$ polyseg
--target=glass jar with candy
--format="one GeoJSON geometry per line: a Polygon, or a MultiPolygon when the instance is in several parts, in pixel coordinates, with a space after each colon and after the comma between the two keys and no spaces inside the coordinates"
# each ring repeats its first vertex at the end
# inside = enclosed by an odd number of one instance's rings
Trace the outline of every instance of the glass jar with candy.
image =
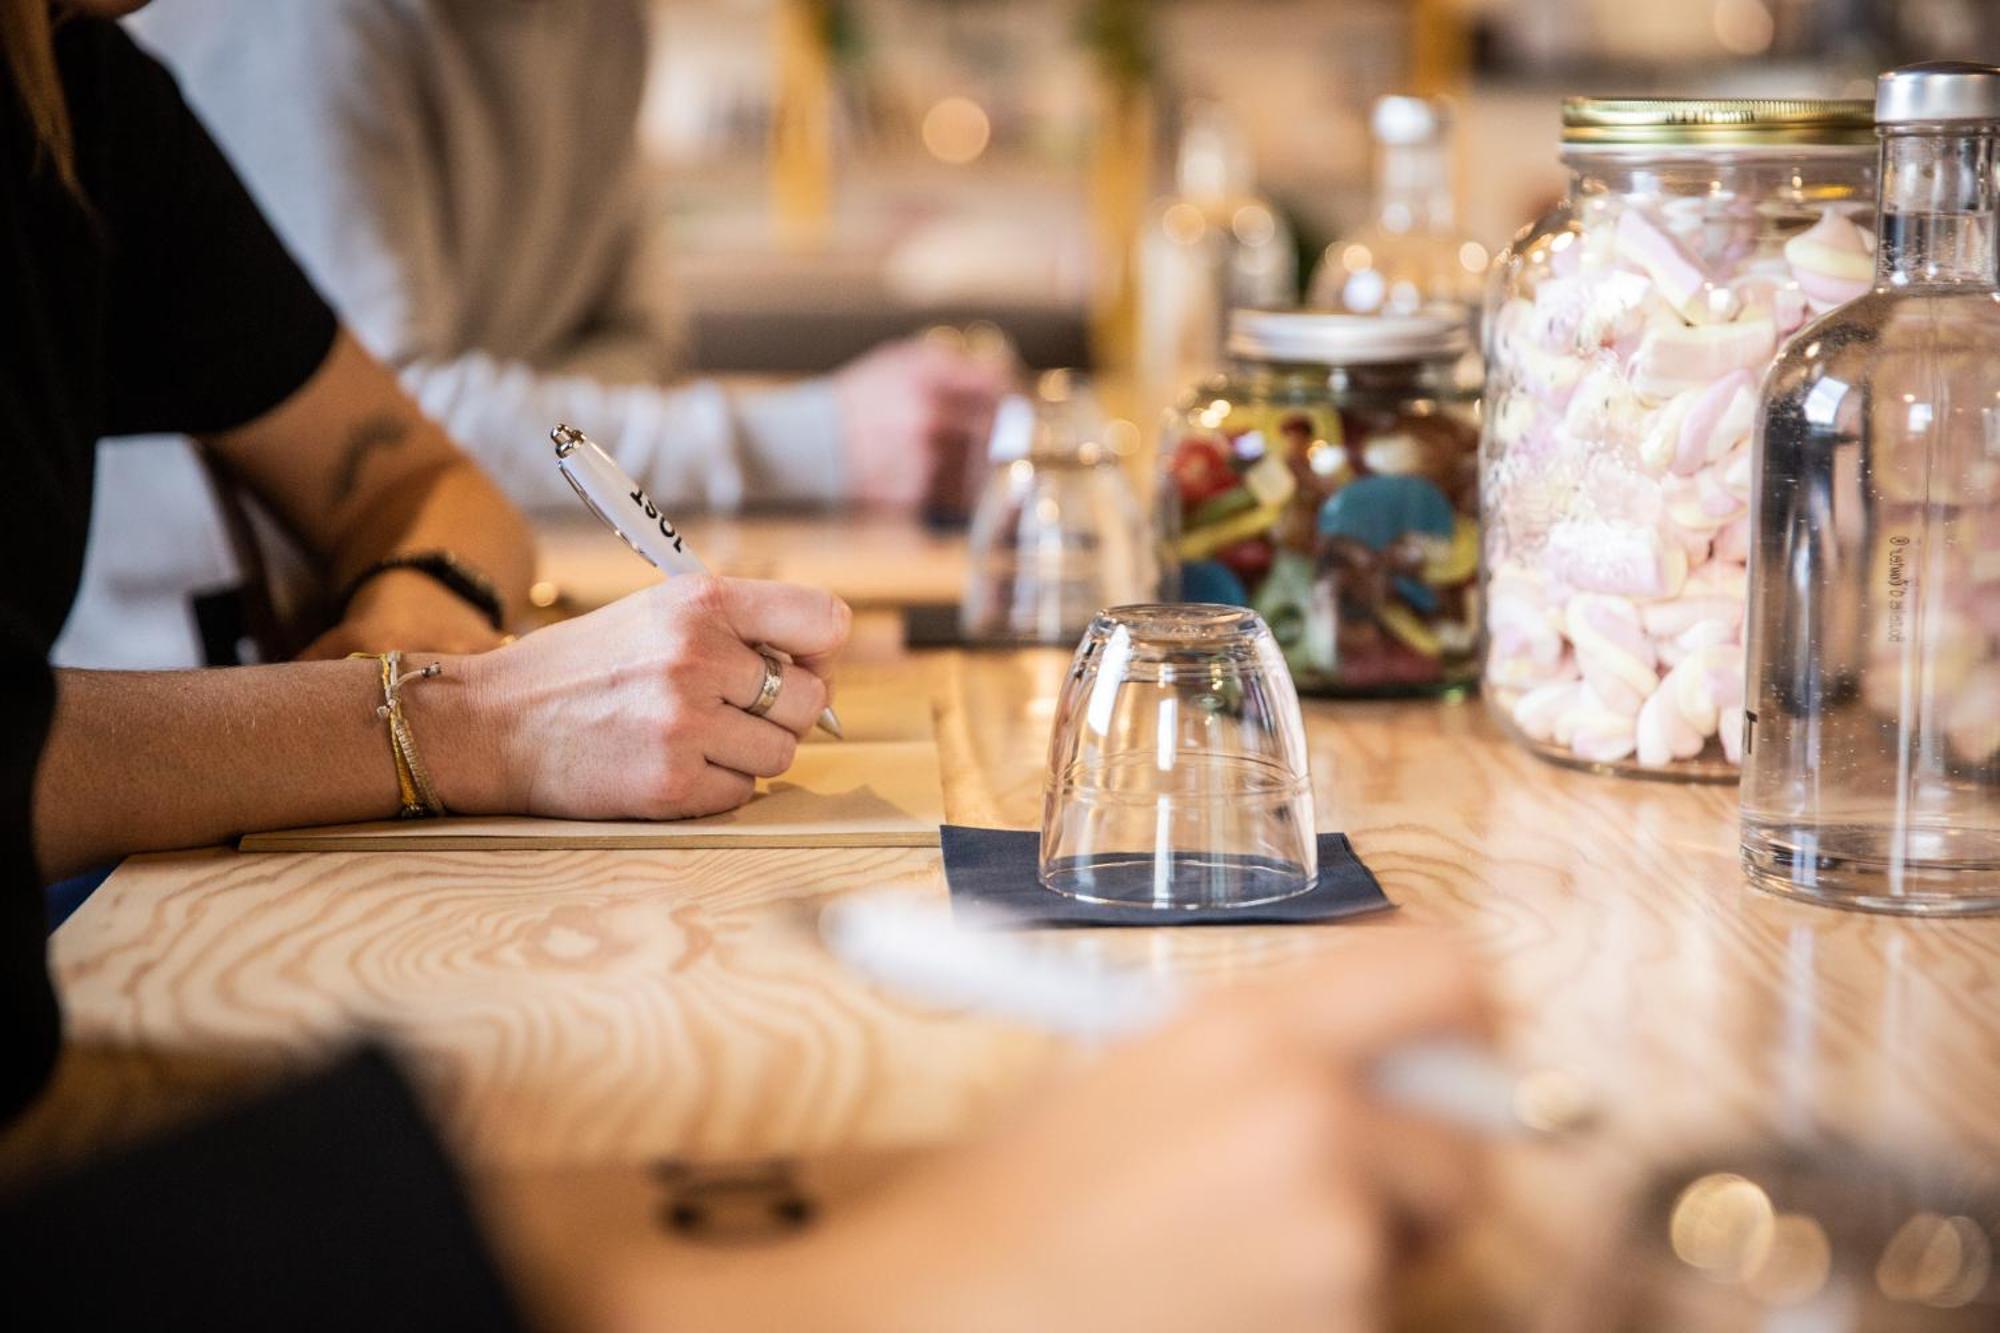
{"type": "Polygon", "coordinates": [[[1866,292],[1872,279],[1873,119],[1869,102],[1744,99],[1572,99],[1564,105],[1563,159],[1571,174],[1567,199],[1519,235],[1497,263],[1487,326],[1487,382],[1481,476],[1486,588],[1485,698],[1505,727],[1544,758],[1638,776],[1734,780],[1741,757],[1751,446],[1759,384],[1780,345],[1809,319],[1866,292]]]}
{"type": "Polygon", "coordinates": [[[1461,311],[1370,317],[1302,311],[1243,311],[1232,315],[1226,372],[1191,389],[1171,416],[1162,452],[1161,517],[1169,553],[1168,598],[1245,605],[1257,610],[1271,628],[1302,692],[1354,696],[1454,694],[1469,690],[1478,672],[1477,381],[1461,311]]]}

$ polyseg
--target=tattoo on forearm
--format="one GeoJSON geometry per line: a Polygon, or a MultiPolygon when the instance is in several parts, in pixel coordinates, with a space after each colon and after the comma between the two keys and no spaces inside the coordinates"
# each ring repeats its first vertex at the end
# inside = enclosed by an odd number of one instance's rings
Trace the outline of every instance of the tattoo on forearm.
{"type": "Polygon", "coordinates": [[[370,455],[378,451],[392,449],[409,436],[412,424],[407,418],[387,413],[378,413],[364,418],[351,429],[345,442],[335,479],[334,499],[337,504],[352,497],[359,488],[362,472],[370,455]]]}

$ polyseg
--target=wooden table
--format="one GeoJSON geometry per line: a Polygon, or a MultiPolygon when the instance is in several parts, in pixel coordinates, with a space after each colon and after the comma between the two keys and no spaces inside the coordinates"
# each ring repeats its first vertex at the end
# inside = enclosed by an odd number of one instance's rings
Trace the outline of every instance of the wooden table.
{"type": "MultiPolygon", "coordinates": [[[[880,1149],[967,1135],[1059,1054],[1050,1041],[991,1022],[919,1010],[848,976],[810,943],[800,910],[838,894],[893,885],[943,895],[939,856],[930,850],[254,855],[204,851],[129,861],[56,936],[53,955],[74,1044],[53,1094],[10,1147],[38,1158],[85,1150],[212,1097],[247,1065],[295,1065],[362,1028],[386,1032],[413,1056],[443,1121],[475,1163],[496,1166],[880,1149]]],[[[1604,778],[1551,768],[1505,742],[1475,705],[1316,703],[1307,708],[1321,821],[1349,832],[1401,911],[1341,926],[1070,932],[1048,943],[1214,981],[1253,976],[1302,955],[1368,949],[1389,933],[1445,924],[1466,932],[1489,963],[1521,1059],[1570,1067],[1601,1089],[1609,1110],[1603,1132],[1581,1145],[1503,1148],[1494,1203],[1454,1260],[1476,1281],[1484,1328],[1531,1306],[1598,1234],[1622,1189],[1647,1168],[1702,1145],[1817,1126],[1937,1152],[2000,1157],[2000,922],[1909,922],[1816,909],[1747,892],[1735,864],[1732,791],[1604,778]]],[[[1043,735],[1067,654],[885,654],[844,682],[842,711],[857,734],[906,731],[927,697],[939,701],[950,814],[959,822],[1028,826],[1036,822],[1043,735]]]]}

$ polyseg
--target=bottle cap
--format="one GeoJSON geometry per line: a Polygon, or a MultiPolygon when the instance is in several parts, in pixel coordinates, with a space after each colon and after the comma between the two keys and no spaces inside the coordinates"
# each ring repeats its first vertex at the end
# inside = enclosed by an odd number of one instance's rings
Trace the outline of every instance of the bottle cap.
{"type": "Polygon", "coordinates": [[[1876,121],[1883,125],[1935,122],[2000,120],[2000,67],[1960,61],[1937,61],[1907,65],[1882,75],[1877,84],[1876,121]]]}
{"type": "Polygon", "coordinates": [[[1392,95],[1378,98],[1371,114],[1371,131],[1376,141],[1387,146],[1413,146],[1441,141],[1449,125],[1449,111],[1444,103],[1416,96],[1392,95]]]}

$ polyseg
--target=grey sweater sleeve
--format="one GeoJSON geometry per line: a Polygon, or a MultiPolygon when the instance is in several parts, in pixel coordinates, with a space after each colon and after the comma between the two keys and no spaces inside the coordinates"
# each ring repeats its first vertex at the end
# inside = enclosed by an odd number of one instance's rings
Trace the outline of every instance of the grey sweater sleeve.
{"type": "Polygon", "coordinates": [[[843,488],[837,405],[830,382],[821,379],[776,389],[732,393],[713,380],[696,380],[669,388],[611,379],[630,354],[614,343],[595,341],[580,345],[561,371],[542,370],[475,351],[440,360],[413,360],[401,364],[403,381],[425,410],[486,467],[515,502],[532,512],[574,513],[578,501],[555,467],[547,432],[560,421],[578,425],[600,443],[664,505],[732,509],[747,504],[820,504],[838,499],[843,488]]]}
{"type": "MultiPolygon", "coordinates": [[[[590,432],[664,504],[732,508],[744,503],[824,503],[840,498],[844,484],[838,408],[829,382],[817,380],[779,390],[736,393],[705,379],[668,387],[677,330],[667,287],[656,264],[631,161],[607,165],[607,193],[591,206],[619,210],[623,269],[602,287],[601,307],[552,358],[533,364],[459,344],[460,311],[479,299],[477,283],[519,280],[514,274],[458,272],[448,248],[446,219],[452,209],[505,206],[506,181],[450,181],[434,145],[451,131],[452,101],[426,80],[427,25],[451,22],[451,10],[405,0],[182,0],[131,21],[136,35],[166,61],[282,236],[364,345],[395,367],[414,396],[526,509],[567,513],[576,502],[553,465],[546,433],[557,421],[571,421],[590,432]]],[[[523,50],[518,63],[532,69],[533,52],[523,50]]]]}

